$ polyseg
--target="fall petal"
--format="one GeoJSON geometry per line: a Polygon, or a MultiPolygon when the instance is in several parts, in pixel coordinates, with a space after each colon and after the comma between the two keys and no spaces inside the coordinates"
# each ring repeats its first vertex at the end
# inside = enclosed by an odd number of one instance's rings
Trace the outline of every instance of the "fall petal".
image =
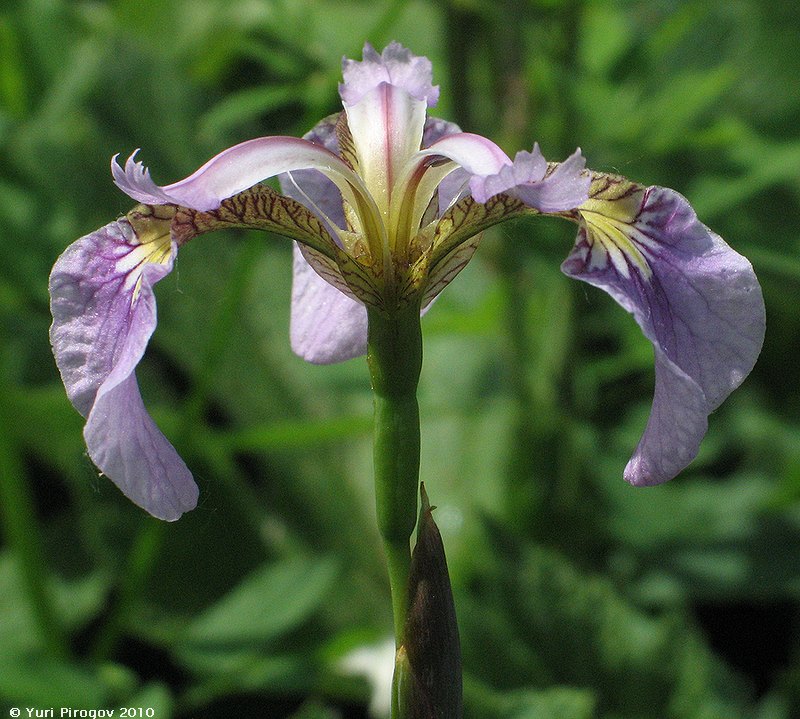
{"type": "Polygon", "coordinates": [[[364,305],[348,296],[322,278],[304,258],[299,248],[295,246],[294,257],[291,316],[290,327],[291,345],[294,352],[307,361],[318,364],[331,364],[366,354],[367,334],[367,314],[364,305]]]}
{"type": "Polygon", "coordinates": [[[707,426],[707,416],[744,380],[756,361],[764,338],[765,314],[761,290],[750,263],[699,221],[688,202],[675,191],[659,187],[643,188],[613,176],[596,176],[591,199],[580,208],[582,226],[574,249],[561,268],[568,275],[602,288],[634,316],[646,337],[653,343],[656,355],[656,384],[653,406],[648,425],[624,476],[635,485],[657,484],[672,478],[694,458],[707,426]]]}
{"type": "Polygon", "coordinates": [[[101,389],[88,417],[84,432],[89,455],[98,468],[116,484],[126,497],[155,517],[172,522],[197,505],[198,489],[188,468],[173,447],[157,427],[145,409],[134,374],[130,373],[117,384],[106,383],[101,389]]]}
{"type": "Polygon", "coordinates": [[[51,273],[49,286],[53,319],[50,334],[54,355],[70,400],[87,420],[85,432],[90,455],[101,470],[129,496],[155,516],[174,519],[189,506],[192,495],[196,498],[195,483],[175,452],[147,415],[139,397],[134,372],[156,325],[156,308],[153,285],[171,271],[176,250],[168,232],[136,233],[128,220],[124,217],[76,241],[58,259],[51,273]],[[155,486],[173,483],[175,502],[168,506],[157,500],[161,494],[155,486]],[[176,472],[169,477],[152,476],[142,470],[153,461],[176,472]],[[130,451],[136,442],[153,457],[137,457],[130,451]],[[123,405],[113,405],[116,397],[123,405]]]}

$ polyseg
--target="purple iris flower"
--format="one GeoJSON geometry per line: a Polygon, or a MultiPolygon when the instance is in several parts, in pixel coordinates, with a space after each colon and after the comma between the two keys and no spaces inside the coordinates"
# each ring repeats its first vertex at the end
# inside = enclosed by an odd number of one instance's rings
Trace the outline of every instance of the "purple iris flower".
{"type": "Polygon", "coordinates": [[[144,409],[134,372],[157,322],[153,286],[172,269],[178,249],[195,236],[224,226],[266,229],[296,241],[290,339],[295,352],[312,363],[335,363],[366,352],[367,306],[389,313],[415,304],[422,312],[469,261],[485,228],[523,214],[549,214],[576,222],[578,239],[561,268],[567,275],[604,289],[633,316],[654,347],[656,371],[654,402],[646,428],[624,475],[634,485],[656,484],[674,477],[696,456],[710,414],[743,380],[754,365],[763,341],[765,317],[761,291],[750,263],[698,220],[688,201],[671,189],[641,186],[622,177],[586,170],[580,149],[562,163],[547,163],[537,145],[511,159],[494,142],[427,115],[438,98],[430,62],[393,42],[380,54],[366,44],[362,62],[345,60],[340,88],[344,111],[323,120],[303,138],[267,137],[247,141],[221,152],[184,180],[158,187],[132,155],[122,168],[112,159],[114,182],[139,204],[125,216],[76,241],[58,259],[50,276],[53,351],[70,400],[86,419],[84,434],[91,459],[130,499],[158,518],[173,520],[196,505],[198,492],[189,470],[144,409]],[[261,182],[279,176],[281,193],[261,182]]]}

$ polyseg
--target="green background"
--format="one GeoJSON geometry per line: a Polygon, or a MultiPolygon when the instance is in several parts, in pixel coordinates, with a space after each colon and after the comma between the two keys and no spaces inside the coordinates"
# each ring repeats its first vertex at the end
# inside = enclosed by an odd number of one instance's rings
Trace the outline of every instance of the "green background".
{"type": "Polygon", "coordinates": [[[800,209],[800,9],[752,0],[651,2],[258,0],[16,0],[0,10],[0,707],[153,707],[157,719],[250,716],[301,719],[366,718],[371,686],[342,670],[342,658],[361,646],[379,645],[392,633],[388,589],[374,518],[369,437],[371,398],[363,359],[325,368],[304,364],[288,348],[291,246],[281,238],[252,233],[217,233],[183,248],[175,271],[157,287],[160,323],[137,374],[149,409],[195,473],[201,492],[199,508],[169,526],[146,516],[97,473],[84,452],[81,419],[66,399],[49,350],[47,277],[54,260],[69,243],[127,211],[133,203],[110,182],[109,157],[137,149],[159,184],[179,180],[226,146],[264,134],[301,134],[336,108],[341,56],[359,58],[365,39],[380,48],[393,39],[432,59],[442,94],[435,114],[495,139],[509,154],[539,142],[547,159],[563,159],[579,145],[593,168],[675,188],[689,198],[703,220],[753,262],[764,289],[769,327],[762,357],[749,379],[713,416],[700,456],[678,479],[655,489],[631,489],[621,475],[646,421],[652,390],[652,350],[631,318],[602,293],[564,278],[558,269],[574,238],[574,226],[552,220],[523,221],[488,232],[475,259],[424,319],[425,357],[420,395],[423,426],[422,471],[448,553],[462,635],[467,719],[789,719],[800,715],[800,470],[799,375],[800,209]]]}

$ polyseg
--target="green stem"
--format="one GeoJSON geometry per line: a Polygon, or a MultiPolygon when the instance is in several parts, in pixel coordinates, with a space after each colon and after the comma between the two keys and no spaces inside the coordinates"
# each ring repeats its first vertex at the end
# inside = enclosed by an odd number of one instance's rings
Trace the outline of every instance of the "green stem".
{"type": "Polygon", "coordinates": [[[396,644],[399,648],[404,643],[404,629],[408,603],[408,581],[410,562],[410,538],[416,524],[419,475],[420,430],[419,411],[416,395],[422,360],[422,345],[418,303],[386,314],[369,308],[368,359],[374,396],[374,471],[378,527],[384,542],[391,590],[396,644]]]}

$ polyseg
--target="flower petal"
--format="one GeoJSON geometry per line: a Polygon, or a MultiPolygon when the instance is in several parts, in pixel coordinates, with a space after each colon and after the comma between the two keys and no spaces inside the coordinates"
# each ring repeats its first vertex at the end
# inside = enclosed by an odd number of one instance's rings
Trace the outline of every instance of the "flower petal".
{"type": "MultiPolygon", "coordinates": [[[[326,218],[339,228],[345,228],[347,224],[344,213],[341,193],[333,182],[318,170],[304,169],[280,175],[279,180],[282,193],[299,202],[318,215],[322,219],[326,218]]],[[[318,145],[335,154],[339,154],[339,146],[336,134],[336,126],[339,114],[324,119],[302,137],[303,139],[318,145]]],[[[336,236],[335,228],[328,228],[332,235],[336,236]]]]}
{"type": "MultiPolygon", "coordinates": [[[[439,185],[438,190],[438,216],[444,213],[461,194],[467,182],[469,176],[465,171],[458,169],[445,177],[439,185]]],[[[436,118],[429,117],[426,122],[423,138],[422,149],[427,149],[434,143],[448,136],[462,133],[460,127],[454,123],[436,118]]]]}
{"type": "Polygon", "coordinates": [[[348,105],[357,104],[370,92],[383,83],[393,85],[403,90],[414,99],[425,102],[427,106],[434,106],[438,100],[439,86],[432,86],[432,64],[425,56],[416,56],[397,42],[393,42],[379,55],[369,43],[365,43],[362,62],[343,59],[343,76],[344,82],[340,84],[339,91],[343,102],[348,105]]]}
{"type": "Polygon", "coordinates": [[[130,373],[117,384],[104,383],[88,417],[84,432],[89,455],[98,468],[116,484],[126,497],[155,517],[168,521],[177,520],[184,512],[195,508],[198,497],[198,489],[188,469],[173,447],[159,430],[145,409],[134,373],[130,373]]]}
{"type": "Polygon", "coordinates": [[[595,174],[590,200],[580,208],[581,227],[574,249],[561,268],[569,276],[602,288],[632,315],[655,348],[656,372],[654,401],[647,427],[625,472],[626,479],[634,485],[652,485],[671,479],[695,457],[706,430],[708,415],[744,380],[756,361],[764,338],[765,312],[760,288],[751,264],[699,221],[687,200],[674,191],[659,187],[643,188],[618,177],[595,174]]]}
{"type": "Polygon", "coordinates": [[[400,203],[394,206],[391,220],[397,237],[416,233],[420,228],[420,224],[430,219],[431,200],[438,199],[435,216],[440,218],[463,194],[471,174],[492,174],[511,162],[499,146],[486,138],[475,134],[461,132],[443,136],[428,147],[414,154],[404,169],[402,178],[398,183],[399,194],[406,198],[413,197],[413,203],[400,203]],[[440,162],[438,158],[443,158],[451,162],[440,162]]]}
{"type": "Polygon", "coordinates": [[[433,117],[428,117],[424,128],[422,148],[428,148],[434,143],[447,136],[461,133],[460,127],[456,124],[452,122],[433,117]]]}
{"type": "Polygon", "coordinates": [[[119,165],[118,161],[119,153],[113,156],[111,162],[111,169],[115,184],[132,198],[142,203],[151,205],[164,204],[175,202],[176,201],[152,180],[148,169],[140,162],[134,159],[139,151],[138,147],[126,160],[124,171],[119,165]]]}
{"type": "Polygon", "coordinates": [[[478,233],[461,243],[438,263],[431,268],[425,289],[422,298],[421,304],[424,314],[441,292],[466,266],[474,254],[482,238],[482,234],[478,233]]]}
{"type": "Polygon", "coordinates": [[[391,44],[379,55],[367,42],[364,49],[362,62],[345,59],[343,63],[343,81],[339,88],[356,154],[359,173],[364,179],[385,219],[389,217],[392,192],[408,162],[421,147],[426,127],[427,107],[435,104],[440,90],[432,85],[432,66],[428,58],[415,56],[396,42],[391,44]]]}
{"type": "Polygon", "coordinates": [[[152,286],[172,270],[176,248],[169,236],[169,221],[153,218],[147,230],[137,233],[127,218],[107,225],[73,243],[54,264],[49,283],[53,321],[50,332],[54,355],[69,397],[78,411],[88,419],[86,433],[90,454],[98,466],[129,496],[155,516],[172,519],[194,506],[197,491],[191,476],[173,449],[152,423],[141,404],[133,373],[156,325],[156,307],[152,286]],[[137,473],[149,462],[175,472],[166,476],[137,473]],[[138,441],[147,458],[134,457],[125,448],[138,441]],[[172,486],[171,504],[156,487],[172,486]],[[115,396],[130,412],[113,403],[115,396]]]}
{"type": "Polygon", "coordinates": [[[589,175],[584,173],[585,161],[579,149],[565,161],[557,165],[554,171],[547,175],[548,165],[541,153],[538,144],[535,144],[532,152],[518,152],[512,164],[503,166],[496,174],[485,176],[473,176],[470,181],[471,194],[478,202],[484,202],[496,195],[504,192],[516,197],[537,210],[549,213],[568,211],[577,207],[587,199],[590,181],[589,175]]]}
{"type": "Polygon", "coordinates": [[[161,187],[155,185],[141,163],[133,161],[133,155],[129,158],[123,170],[113,161],[112,168],[116,184],[131,197],[147,204],[175,203],[201,212],[217,209],[222,201],[266,179],[282,173],[303,169],[316,169],[324,173],[349,197],[356,192],[362,201],[367,201],[368,195],[360,178],[337,156],[320,146],[299,138],[276,136],[253,139],[224,150],[207,162],[190,176],[178,182],[161,187]]]}
{"type": "Polygon", "coordinates": [[[426,119],[426,101],[417,99],[410,95],[402,88],[384,82],[368,92],[355,104],[345,103],[347,120],[358,162],[358,169],[384,217],[388,217],[392,193],[404,167],[421,147],[426,119]]]}
{"type": "Polygon", "coordinates": [[[81,414],[87,417],[100,386],[118,365],[124,365],[124,372],[129,373],[139,360],[155,326],[155,308],[149,286],[171,271],[174,250],[168,237],[141,244],[129,221],[124,217],[80,239],[69,246],[56,262],[51,273],[49,285],[53,318],[50,335],[56,360],[70,399],[81,414]],[[151,259],[160,257],[162,261],[153,263],[151,259]]]}
{"type": "Polygon", "coordinates": [[[308,263],[297,245],[295,245],[290,332],[292,350],[306,361],[318,364],[327,364],[339,362],[366,354],[367,344],[367,314],[364,305],[349,297],[321,277],[308,263]]]}
{"type": "MultiPolygon", "coordinates": [[[[294,251],[290,338],[293,351],[307,361],[317,364],[331,364],[366,354],[367,330],[367,315],[364,305],[351,297],[343,279],[334,277],[319,262],[309,263],[300,247],[295,244],[294,251]]],[[[316,212],[325,216],[339,227],[346,227],[340,192],[327,178],[316,170],[303,170],[280,176],[281,188],[283,193],[316,212]]],[[[336,133],[337,115],[319,122],[304,138],[337,153],[339,148],[336,133]]]]}
{"type": "Polygon", "coordinates": [[[511,160],[500,147],[490,140],[477,134],[463,132],[448,135],[438,140],[419,153],[423,158],[438,155],[451,160],[459,165],[472,175],[488,176],[500,172],[503,167],[513,164],[511,160]]]}

